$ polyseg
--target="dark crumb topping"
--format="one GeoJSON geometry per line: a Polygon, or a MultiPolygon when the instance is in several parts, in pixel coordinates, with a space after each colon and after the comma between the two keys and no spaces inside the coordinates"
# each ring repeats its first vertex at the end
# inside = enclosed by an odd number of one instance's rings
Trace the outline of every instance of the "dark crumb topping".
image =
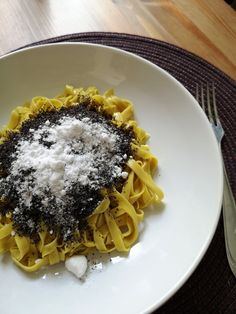
{"type": "Polygon", "coordinates": [[[117,127],[112,121],[112,117],[98,111],[89,99],[81,103],[67,108],[45,112],[41,112],[35,117],[25,121],[19,132],[12,132],[4,143],[0,145],[0,214],[11,213],[15,230],[20,235],[28,236],[36,242],[39,240],[38,233],[44,225],[52,235],[57,235],[62,241],[72,241],[76,239],[75,234],[77,230],[83,231],[87,228],[87,218],[95,209],[104,198],[104,189],[120,188],[128,174],[126,170],[126,163],[132,154],[131,143],[134,138],[133,131],[123,127],[117,127]]]}

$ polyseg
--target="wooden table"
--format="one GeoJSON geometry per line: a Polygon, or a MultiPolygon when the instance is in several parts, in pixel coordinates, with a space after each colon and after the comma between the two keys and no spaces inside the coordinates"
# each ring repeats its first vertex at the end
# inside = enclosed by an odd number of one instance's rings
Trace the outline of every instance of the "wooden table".
{"type": "Polygon", "coordinates": [[[176,45],[195,53],[212,63],[236,80],[236,12],[222,0],[0,0],[0,55],[32,42],[56,36],[77,32],[100,31],[122,32],[146,36],[162,40],[176,45]]]}

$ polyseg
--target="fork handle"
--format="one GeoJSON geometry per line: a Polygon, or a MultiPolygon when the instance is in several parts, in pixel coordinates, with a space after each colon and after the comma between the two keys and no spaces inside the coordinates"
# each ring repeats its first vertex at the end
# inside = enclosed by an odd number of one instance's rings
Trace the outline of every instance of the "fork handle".
{"type": "Polygon", "coordinates": [[[230,186],[225,167],[224,165],[224,183],[223,204],[223,209],[224,227],[225,239],[226,251],[229,264],[232,271],[235,276],[236,276],[236,209],[234,197],[230,186]]]}

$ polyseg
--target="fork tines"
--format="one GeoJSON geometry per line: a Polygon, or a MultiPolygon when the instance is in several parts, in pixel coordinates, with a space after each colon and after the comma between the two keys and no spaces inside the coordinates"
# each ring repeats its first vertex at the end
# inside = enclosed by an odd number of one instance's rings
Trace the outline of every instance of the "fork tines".
{"type": "Polygon", "coordinates": [[[206,83],[205,86],[202,82],[199,86],[199,84],[196,85],[196,98],[198,102],[201,106],[203,110],[207,115],[209,118],[210,122],[213,122],[218,120],[219,119],[217,110],[216,101],[215,91],[215,87],[214,83],[208,84],[210,83],[206,83]]]}

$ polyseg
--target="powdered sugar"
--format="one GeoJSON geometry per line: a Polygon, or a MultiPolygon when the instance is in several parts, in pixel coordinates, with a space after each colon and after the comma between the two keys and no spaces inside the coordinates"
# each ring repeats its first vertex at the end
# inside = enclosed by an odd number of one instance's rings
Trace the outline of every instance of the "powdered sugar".
{"type": "MultiPolygon", "coordinates": [[[[63,198],[70,187],[72,183],[78,182],[82,185],[89,185],[94,188],[99,187],[98,168],[102,162],[104,164],[109,163],[109,169],[113,178],[120,177],[125,178],[126,174],[119,165],[122,158],[114,152],[115,146],[119,139],[116,134],[112,134],[106,127],[100,123],[92,123],[89,118],[78,119],[73,117],[64,117],[59,120],[58,124],[50,126],[48,119],[45,124],[38,129],[34,131],[32,140],[23,140],[19,142],[16,152],[16,158],[12,164],[11,173],[16,176],[19,172],[34,169],[33,173],[23,182],[19,182],[18,191],[23,197],[25,205],[29,206],[33,195],[43,196],[45,190],[49,189],[52,194],[58,201],[63,198]],[[50,147],[45,146],[43,143],[50,143],[50,147]]],[[[47,200],[44,200],[46,206],[47,200]]]]}

